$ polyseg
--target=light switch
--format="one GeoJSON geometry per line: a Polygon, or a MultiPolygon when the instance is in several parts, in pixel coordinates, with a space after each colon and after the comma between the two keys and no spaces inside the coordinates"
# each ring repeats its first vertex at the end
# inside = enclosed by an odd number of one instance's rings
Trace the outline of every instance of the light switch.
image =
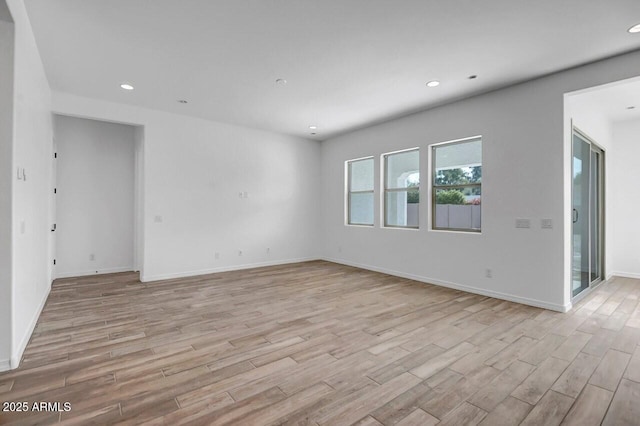
{"type": "Polygon", "coordinates": [[[516,228],[530,228],[530,219],[522,218],[516,218],[516,220],[515,224],[516,228]]]}
{"type": "Polygon", "coordinates": [[[157,223],[162,223],[163,221],[163,217],[160,215],[156,215],[154,218],[154,222],[157,223]]]}

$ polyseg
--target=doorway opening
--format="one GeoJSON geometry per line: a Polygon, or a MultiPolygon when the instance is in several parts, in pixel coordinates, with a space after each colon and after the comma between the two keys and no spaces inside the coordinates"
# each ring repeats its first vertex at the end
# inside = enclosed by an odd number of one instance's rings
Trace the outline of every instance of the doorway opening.
{"type": "Polygon", "coordinates": [[[640,203],[637,193],[637,183],[640,179],[640,170],[637,166],[637,160],[640,156],[640,76],[570,92],[564,95],[564,214],[564,265],[565,269],[564,292],[566,306],[574,305],[600,283],[619,277],[640,279],[640,264],[638,256],[640,252],[640,230],[637,219],[640,203]]]}
{"type": "Polygon", "coordinates": [[[54,114],[54,196],[53,205],[55,214],[52,227],[53,273],[54,278],[60,278],[142,270],[142,183],[143,127],[54,114]]]}

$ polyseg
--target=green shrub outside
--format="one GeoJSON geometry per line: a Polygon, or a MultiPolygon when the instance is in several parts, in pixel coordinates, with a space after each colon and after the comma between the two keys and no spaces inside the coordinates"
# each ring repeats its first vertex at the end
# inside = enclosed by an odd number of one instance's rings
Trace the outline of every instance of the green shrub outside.
{"type": "Polygon", "coordinates": [[[436,195],[436,204],[451,204],[458,205],[465,204],[465,197],[463,193],[458,190],[453,189],[449,190],[439,191],[436,195]]]}

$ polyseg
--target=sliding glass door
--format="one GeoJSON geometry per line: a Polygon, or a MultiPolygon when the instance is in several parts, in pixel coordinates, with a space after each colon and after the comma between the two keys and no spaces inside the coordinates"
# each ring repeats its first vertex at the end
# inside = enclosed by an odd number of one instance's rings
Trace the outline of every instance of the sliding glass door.
{"type": "Polygon", "coordinates": [[[572,234],[573,254],[572,277],[572,296],[576,296],[586,289],[602,280],[603,272],[603,228],[602,224],[603,216],[603,166],[604,152],[583,134],[574,128],[572,138],[573,155],[572,160],[572,219],[573,227],[572,234]]]}

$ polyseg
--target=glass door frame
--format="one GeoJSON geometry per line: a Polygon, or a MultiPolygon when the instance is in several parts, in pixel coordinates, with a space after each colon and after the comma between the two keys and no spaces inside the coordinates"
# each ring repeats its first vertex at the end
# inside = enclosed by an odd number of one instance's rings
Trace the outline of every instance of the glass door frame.
{"type": "MultiPolygon", "coordinates": [[[[576,135],[589,144],[589,163],[591,172],[591,160],[594,152],[599,154],[598,166],[597,193],[599,202],[597,206],[599,221],[597,234],[599,242],[597,246],[597,255],[600,265],[600,272],[599,276],[592,280],[590,275],[592,270],[591,241],[591,222],[592,218],[591,199],[588,200],[589,210],[588,224],[589,234],[589,286],[576,295],[573,295],[573,278],[571,278],[571,291],[570,289],[572,303],[575,303],[587,295],[594,288],[605,281],[606,276],[605,257],[605,225],[606,221],[605,212],[606,195],[605,188],[606,173],[605,166],[605,150],[583,131],[576,126],[571,122],[571,198],[572,202],[571,217],[571,233],[572,237],[571,242],[571,269],[573,277],[574,265],[573,215],[574,175],[573,171],[574,161],[574,147],[573,138],[576,135]]],[[[589,197],[592,194],[591,187],[592,178],[589,178],[589,197]]]]}

